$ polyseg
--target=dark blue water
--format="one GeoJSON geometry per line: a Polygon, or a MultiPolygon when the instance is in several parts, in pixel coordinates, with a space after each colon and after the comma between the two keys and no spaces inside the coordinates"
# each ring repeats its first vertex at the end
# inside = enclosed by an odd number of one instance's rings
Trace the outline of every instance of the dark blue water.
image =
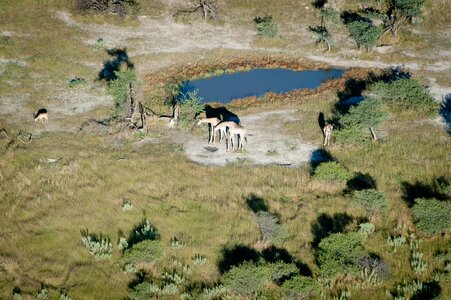
{"type": "Polygon", "coordinates": [[[261,96],[268,92],[283,93],[299,89],[312,89],[316,88],[326,81],[343,76],[344,70],[338,69],[296,71],[288,69],[254,69],[249,71],[221,75],[209,78],[187,81],[180,91],[185,94],[189,91],[198,90],[198,95],[202,98],[204,102],[215,102],[228,103],[235,99],[251,96],[261,96]]]}

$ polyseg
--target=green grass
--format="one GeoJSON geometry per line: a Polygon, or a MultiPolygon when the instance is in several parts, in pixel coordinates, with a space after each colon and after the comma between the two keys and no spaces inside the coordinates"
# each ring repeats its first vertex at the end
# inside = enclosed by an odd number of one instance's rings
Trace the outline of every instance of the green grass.
{"type": "MultiPolygon", "coordinates": [[[[6,139],[0,139],[0,202],[2,238],[0,245],[0,298],[10,299],[14,287],[20,288],[25,296],[36,295],[44,285],[55,298],[63,289],[74,299],[124,299],[128,293],[127,287],[134,277],[123,272],[121,253],[117,248],[118,230],[127,235],[143,218],[147,218],[161,236],[162,256],[156,263],[143,266],[154,275],[173,265],[173,257],[188,263],[198,252],[209,259],[203,266],[192,266],[194,280],[212,283],[221,277],[216,263],[221,259],[221,249],[239,244],[256,248],[261,236],[254,214],[246,205],[246,198],[252,194],[264,199],[270,213],[277,215],[289,237],[278,245],[287,251],[294,259],[306,264],[316,277],[320,272],[311,242],[315,239],[312,227],[321,215],[333,216],[345,213],[353,219],[343,230],[356,230],[359,218],[365,217],[365,211],[353,202],[345,181],[333,184],[311,180],[309,165],[292,168],[232,164],[220,168],[195,164],[186,158],[177,145],[166,142],[136,146],[138,138],[128,137],[121,144],[119,134],[101,135],[87,131],[73,132],[56,131],[38,134],[30,144],[3,151],[6,139]],[[103,261],[93,258],[82,244],[80,230],[85,229],[110,236],[113,246],[112,259],[103,261]],[[181,237],[186,246],[178,250],[171,247],[172,237],[181,237]],[[121,206],[125,198],[133,204],[133,210],[124,212],[121,206]],[[59,159],[55,164],[46,162],[48,158],[59,159]]],[[[410,209],[404,199],[403,183],[421,182],[430,186],[435,178],[445,176],[449,181],[450,134],[426,121],[417,121],[415,114],[397,113],[382,124],[386,136],[379,142],[370,142],[363,145],[349,145],[336,142],[326,149],[339,163],[352,173],[360,172],[373,178],[379,191],[386,195],[389,210],[383,215],[377,213],[370,218],[377,230],[363,244],[365,251],[379,255],[392,271],[392,277],[382,279],[382,285],[369,289],[353,289],[353,282],[336,284],[349,287],[355,299],[382,298],[386,290],[405,280],[412,281],[416,276],[410,268],[408,244],[400,247],[394,254],[385,241],[399,223],[404,223],[410,232],[417,232],[423,239],[421,250],[428,265],[427,271],[420,279],[430,279],[436,270],[443,272],[447,248],[451,240],[449,230],[442,236],[423,236],[416,230],[410,209]]],[[[68,88],[68,81],[76,76],[92,81],[100,70],[90,66],[110,58],[102,51],[94,52],[91,46],[80,42],[89,37],[75,27],[70,27],[51,15],[56,10],[73,11],[68,2],[60,0],[46,1],[45,5],[29,0],[0,2],[0,25],[3,30],[15,33],[9,38],[0,40],[0,56],[11,61],[5,65],[0,82],[0,97],[20,101],[25,96],[25,108],[31,108],[54,98],[55,90],[68,88]]],[[[252,29],[252,19],[259,15],[272,14],[282,37],[273,45],[298,45],[283,37],[293,28],[315,24],[319,20],[309,1],[279,1],[259,0],[258,5],[249,1],[224,1],[219,11],[227,21],[241,22],[245,28],[252,29]],[[299,16],[291,11],[302,11],[304,24],[299,23],[299,16]]],[[[289,103],[271,102],[239,109],[239,114],[271,109],[297,108],[301,120],[284,123],[284,132],[314,144],[322,144],[322,134],[317,121],[320,112],[330,119],[336,100],[336,90],[328,90],[309,96],[287,96],[289,103]]],[[[144,63],[149,59],[172,61],[171,67],[155,75],[163,82],[189,60],[217,66],[235,58],[262,57],[262,51],[219,50],[215,53],[204,51],[187,54],[158,54],[133,58],[136,64],[144,63]]],[[[63,120],[74,127],[90,117],[101,119],[108,117],[109,109],[100,109],[73,117],[59,116],[63,120]]],[[[162,103],[164,96],[163,86],[149,82],[144,89],[149,103],[162,103]]],[[[128,25],[109,17],[86,15],[75,19],[86,24],[108,22],[121,26],[128,25]]],[[[32,126],[1,115],[0,124],[12,132],[32,126]]],[[[145,4],[142,11],[159,17],[166,8],[162,2],[153,1],[145,4]]],[[[444,275],[440,280],[444,297],[451,295],[449,280],[444,275]]],[[[154,125],[149,134],[153,137],[165,137],[165,132],[154,125]]],[[[277,287],[273,284],[266,288],[278,296],[277,287]]],[[[103,91],[103,87],[95,86],[96,92],[103,91]]],[[[347,1],[346,5],[353,6],[355,1],[347,1]]],[[[441,80],[446,83],[446,73],[441,80]]]]}

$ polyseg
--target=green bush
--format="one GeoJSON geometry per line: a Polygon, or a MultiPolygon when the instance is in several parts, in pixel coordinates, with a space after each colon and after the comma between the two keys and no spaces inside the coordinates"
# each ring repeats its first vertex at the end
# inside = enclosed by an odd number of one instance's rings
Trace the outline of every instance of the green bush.
{"type": "Polygon", "coordinates": [[[363,45],[368,52],[371,49],[376,45],[377,41],[384,31],[381,28],[373,26],[370,22],[362,21],[353,21],[347,25],[350,35],[356,42],[358,49],[363,45]]]}
{"type": "Polygon", "coordinates": [[[271,270],[266,266],[259,266],[254,264],[250,262],[246,262],[242,264],[234,267],[224,274],[221,279],[225,287],[237,294],[252,294],[262,288],[264,284],[268,283],[271,275],[271,270]]]}
{"type": "Polygon", "coordinates": [[[272,16],[266,16],[264,17],[255,17],[254,20],[255,26],[259,36],[260,36],[264,38],[274,38],[278,36],[278,29],[276,24],[273,20],[272,16]]]}
{"type": "Polygon", "coordinates": [[[314,173],[312,178],[316,180],[329,181],[329,182],[336,181],[344,181],[348,180],[352,177],[349,171],[348,171],[340,164],[337,162],[331,161],[329,162],[324,162],[320,164],[315,168],[314,173]]]}
{"type": "Polygon", "coordinates": [[[270,279],[279,284],[284,280],[293,276],[299,273],[299,270],[295,264],[293,263],[288,264],[283,262],[278,262],[274,263],[267,266],[270,268],[270,279]]]}
{"type": "Polygon", "coordinates": [[[320,276],[325,277],[332,277],[337,274],[358,274],[358,264],[357,266],[358,259],[365,255],[365,252],[362,245],[365,236],[357,232],[352,232],[350,233],[334,233],[323,239],[321,241],[318,246],[317,254],[317,258],[320,268],[320,276]]]}
{"type": "Polygon", "coordinates": [[[412,210],[414,221],[417,228],[421,231],[431,235],[436,234],[443,232],[451,227],[451,201],[440,201],[436,199],[427,199],[421,198],[415,200],[415,204],[413,205],[412,210]]]}
{"type": "Polygon", "coordinates": [[[284,282],[281,287],[281,291],[285,298],[290,299],[303,299],[311,295],[319,294],[321,290],[319,285],[317,281],[310,277],[302,276],[296,276],[284,282]]]}
{"type": "Polygon", "coordinates": [[[154,261],[158,259],[162,256],[163,250],[161,245],[159,241],[151,240],[145,240],[134,245],[129,249],[124,252],[123,258],[126,263],[149,262],[154,261]]]}
{"type": "Polygon", "coordinates": [[[368,214],[372,214],[380,212],[386,211],[388,207],[387,200],[384,194],[374,189],[364,189],[366,190],[355,191],[353,198],[353,202],[354,201],[358,203],[364,207],[368,214]]]}
{"type": "Polygon", "coordinates": [[[403,78],[389,82],[379,82],[372,84],[369,88],[370,91],[376,93],[379,98],[385,103],[396,110],[413,110],[424,115],[429,116],[438,113],[440,105],[439,105],[418,80],[410,78],[403,78]]]}
{"type": "Polygon", "coordinates": [[[270,213],[265,211],[259,211],[255,214],[257,223],[261,232],[263,240],[266,241],[271,241],[275,243],[279,243],[283,241],[287,237],[287,233],[285,229],[281,225],[277,217],[270,213]]]}
{"type": "Polygon", "coordinates": [[[382,101],[378,99],[372,98],[367,98],[355,106],[351,106],[348,113],[344,115],[339,119],[339,123],[346,128],[359,128],[359,129],[371,127],[376,127],[383,121],[387,118],[387,114],[381,110],[382,105],[382,101]]]}
{"type": "Polygon", "coordinates": [[[160,289],[157,284],[149,282],[144,282],[135,286],[129,294],[129,298],[133,300],[145,300],[155,298],[155,297],[160,291],[160,289]]]}
{"type": "Polygon", "coordinates": [[[205,103],[203,103],[203,99],[198,95],[198,91],[196,90],[194,91],[189,91],[185,94],[181,93],[179,96],[177,101],[180,103],[180,109],[179,114],[178,125],[182,127],[186,127],[193,122],[196,116],[204,112],[205,108],[205,103]]]}
{"type": "Polygon", "coordinates": [[[360,143],[366,141],[371,138],[369,127],[374,128],[376,127],[388,117],[387,113],[382,111],[382,101],[374,98],[369,98],[362,101],[357,105],[350,108],[348,113],[345,114],[340,117],[339,122],[342,128],[334,133],[339,141],[350,143],[360,143]]]}

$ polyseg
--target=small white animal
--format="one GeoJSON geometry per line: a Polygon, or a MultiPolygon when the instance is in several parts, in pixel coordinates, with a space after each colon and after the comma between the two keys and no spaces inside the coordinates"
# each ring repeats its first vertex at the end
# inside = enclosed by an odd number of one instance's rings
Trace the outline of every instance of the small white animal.
{"type": "Polygon", "coordinates": [[[34,121],[37,122],[44,123],[48,121],[48,113],[46,109],[39,109],[34,118],[34,121]]]}
{"type": "Polygon", "coordinates": [[[333,130],[333,125],[331,124],[326,124],[323,129],[324,137],[324,141],[323,145],[326,146],[330,144],[331,135],[333,130]]]}

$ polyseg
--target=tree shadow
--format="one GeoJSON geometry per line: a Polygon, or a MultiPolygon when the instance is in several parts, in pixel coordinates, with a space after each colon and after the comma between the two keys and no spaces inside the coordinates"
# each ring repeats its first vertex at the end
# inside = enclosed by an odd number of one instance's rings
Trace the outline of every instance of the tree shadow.
{"type": "Polygon", "coordinates": [[[121,49],[117,48],[107,49],[106,51],[109,55],[113,57],[113,59],[105,62],[102,69],[98,75],[98,80],[105,80],[107,83],[118,78],[115,72],[119,71],[122,65],[125,64],[128,69],[134,69],[134,64],[130,61],[127,53],[126,48],[121,49]]]}
{"type": "Polygon", "coordinates": [[[371,23],[371,21],[369,18],[363,17],[357,13],[352,11],[343,11],[340,16],[341,19],[345,25],[356,21],[361,22],[371,23]]]}
{"type": "Polygon", "coordinates": [[[376,182],[368,173],[364,174],[360,172],[359,172],[354,175],[354,177],[347,181],[347,191],[358,191],[368,189],[377,189],[377,185],[376,182]]]}
{"type": "Polygon", "coordinates": [[[257,263],[259,261],[260,255],[256,250],[248,246],[242,244],[238,244],[230,247],[226,247],[221,250],[221,257],[218,263],[218,268],[220,273],[223,274],[228,271],[233,267],[241,264],[246,261],[257,263]]]}
{"type": "Polygon", "coordinates": [[[353,217],[345,213],[337,213],[331,216],[322,212],[317,218],[311,225],[311,230],[313,237],[311,244],[312,248],[316,249],[321,240],[326,237],[333,233],[344,232],[347,225],[349,225],[354,219],[353,217]]]}
{"type": "Polygon", "coordinates": [[[269,209],[264,199],[252,193],[246,197],[246,203],[251,210],[255,213],[256,213],[260,211],[268,212],[269,209]]]}
{"type": "Polygon", "coordinates": [[[450,189],[450,184],[448,179],[443,176],[434,179],[432,184],[428,184],[417,181],[413,183],[403,182],[401,183],[404,194],[403,199],[410,208],[415,204],[415,199],[422,198],[428,199],[433,198],[442,201],[450,199],[449,191],[450,189]]]}
{"type": "Polygon", "coordinates": [[[327,162],[334,161],[336,160],[327,150],[323,149],[316,149],[311,153],[310,158],[310,175],[314,174],[316,168],[322,163],[327,162]]]}
{"type": "Polygon", "coordinates": [[[136,272],[134,278],[128,283],[128,287],[129,289],[133,289],[139,284],[143,283],[145,280],[147,275],[146,271],[142,270],[138,270],[140,271],[136,272]]]}
{"type": "Polygon", "coordinates": [[[308,265],[302,262],[295,259],[286,249],[273,246],[271,246],[263,250],[261,254],[265,261],[272,263],[280,262],[280,261],[287,264],[294,263],[297,267],[299,269],[299,273],[304,276],[312,276],[312,272],[308,266],[308,265]]]}
{"type": "Polygon", "coordinates": [[[238,124],[240,124],[240,120],[238,116],[232,112],[227,109],[227,108],[222,106],[220,107],[212,107],[211,105],[207,104],[205,107],[205,113],[207,118],[211,118],[215,117],[223,121],[232,121],[238,124]]]}
{"type": "Polygon", "coordinates": [[[275,246],[271,246],[259,252],[252,248],[241,244],[230,247],[222,248],[222,256],[218,263],[218,269],[222,275],[234,267],[246,262],[261,263],[263,262],[272,263],[282,262],[288,264],[294,263],[297,267],[300,275],[307,276],[312,276],[312,272],[307,264],[295,259],[285,248],[279,248],[275,246]]]}
{"type": "Polygon", "coordinates": [[[316,0],[312,2],[312,6],[317,9],[322,9],[327,2],[329,0],[316,0]]]}

